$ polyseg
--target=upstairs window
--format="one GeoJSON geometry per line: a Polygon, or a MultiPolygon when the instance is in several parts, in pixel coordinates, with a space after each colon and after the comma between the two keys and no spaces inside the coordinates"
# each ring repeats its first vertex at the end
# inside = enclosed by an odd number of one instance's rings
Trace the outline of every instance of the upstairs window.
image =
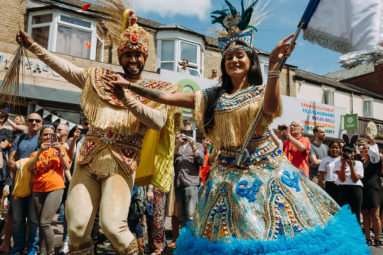
{"type": "Polygon", "coordinates": [[[330,105],[334,105],[334,90],[332,89],[325,89],[323,90],[322,103],[325,104],[330,105]]]}
{"type": "Polygon", "coordinates": [[[160,62],[158,65],[159,68],[168,70],[172,71],[176,71],[182,67],[181,63],[183,59],[187,59],[189,63],[188,62],[188,67],[190,75],[197,76],[201,76],[202,64],[202,60],[201,47],[198,43],[188,42],[178,39],[173,39],[171,40],[160,40],[157,44],[160,49],[158,51],[160,62]]]}
{"type": "Polygon", "coordinates": [[[363,117],[372,118],[373,116],[373,100],[371,99],[364,99],[363,102],[363,117]]]}
{"type": "Polygon", "coordinates": [[[72,56],[93,60],[101,61],[103,60],[104,42],[96,33],[97,25],[95,22],[67,14],[56,12],[35,12],[37,13],[30,13],[28,31],[32,36],[35,41],[50,51],[72,56]]]}

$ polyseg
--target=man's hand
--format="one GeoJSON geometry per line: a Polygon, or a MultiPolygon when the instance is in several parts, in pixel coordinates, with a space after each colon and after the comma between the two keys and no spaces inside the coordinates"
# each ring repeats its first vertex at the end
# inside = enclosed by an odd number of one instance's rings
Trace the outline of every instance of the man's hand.
{"type": "Polygon", "coordinates": [[[77,127],[73,135],[72,141],[74,141],[74,142],[78,140],[82,135],[81,134],[81,130],[78,128],[77,127]]]}
{"type": "Polygon", "coordinates": [[[106,85],[107,84],[110,88],[120,87],[129,89],[131,84],[132,83],[128,81],[118,74],[105,74],[107,75],[103,75],[102,77],[106,85]]]}
{"type": "Polygon", "coordinates": [[[16,42],[21,45],[23,44],[27,48],[29,48],[34,42],[33,38],[28,34],[22,30],[20,29],[17,34],[16,37],[16,42]]]}
{"type": "Polygon", "coordinates": [[[147,194],[147,198],[148,202],[151,202],[154,198],[154,194],[152,189],[148,189],[147,194]]]}

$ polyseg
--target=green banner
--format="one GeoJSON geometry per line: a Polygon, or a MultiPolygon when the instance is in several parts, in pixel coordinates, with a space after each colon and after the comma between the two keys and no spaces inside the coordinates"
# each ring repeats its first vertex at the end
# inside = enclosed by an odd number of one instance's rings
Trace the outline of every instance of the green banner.
{"type": "Polygon", "coordinates": [[[359,128],[358,115],[356,114],[349,114],[345,115],[342,115],[343,121],[343,130],[355,130],[359,128]]]}

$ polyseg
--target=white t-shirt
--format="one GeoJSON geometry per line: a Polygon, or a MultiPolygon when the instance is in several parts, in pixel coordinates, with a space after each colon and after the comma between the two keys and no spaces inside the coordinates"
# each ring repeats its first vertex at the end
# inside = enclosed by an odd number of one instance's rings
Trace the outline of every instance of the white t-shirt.
{"type": "MultiPolygon", "coordinates": [[[[363,185],[360,179],[362,178],[363,178],[364,174],[363,164],[361,161],[355,160],[354,163],[354,167],[356,174],[360,176],[360,178],[356,183],[353,182],[351,178],[351,171],[349,166],[346,162],[345,165],[346,166],[345,173],[345,177],[346,177],[344,182],[341,182],[339,178],[337,179],[336,184],[341,185],[357,185],[363,187],[363,185]]],[[[336,171],[340,171],[342,164],[341,160],[340,160],[336,163],[335,167],[336,171]]]]}
{"type": "Polygon", "coordinates": [[[338,179],[338,175],[336,174],[336,170],[340,170],[335,167],[338,161],[340,161],[340,157],[333,158],[333,157],[328,156],[324,158],[323,158],[318,169],[319,172],[325,172],[324,181],[329,182],[334,182],[338,179]]]}

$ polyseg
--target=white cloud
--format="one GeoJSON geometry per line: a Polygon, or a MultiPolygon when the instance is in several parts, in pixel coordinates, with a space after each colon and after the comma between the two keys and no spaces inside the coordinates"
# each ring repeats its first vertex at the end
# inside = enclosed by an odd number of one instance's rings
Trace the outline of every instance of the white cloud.
{"type": "Polygon", "coordinates": [[[210,17],[209,14],[209,10],[211,7],[211,0],[192,0],[194,1],[186,0],[135,0],[132,7],[136,12],[137,14],[154,12],[158,14],[163,17],[170,16],[178,15],[193,16],[197,16],[201,20],[205,20],[210,17]]]}

